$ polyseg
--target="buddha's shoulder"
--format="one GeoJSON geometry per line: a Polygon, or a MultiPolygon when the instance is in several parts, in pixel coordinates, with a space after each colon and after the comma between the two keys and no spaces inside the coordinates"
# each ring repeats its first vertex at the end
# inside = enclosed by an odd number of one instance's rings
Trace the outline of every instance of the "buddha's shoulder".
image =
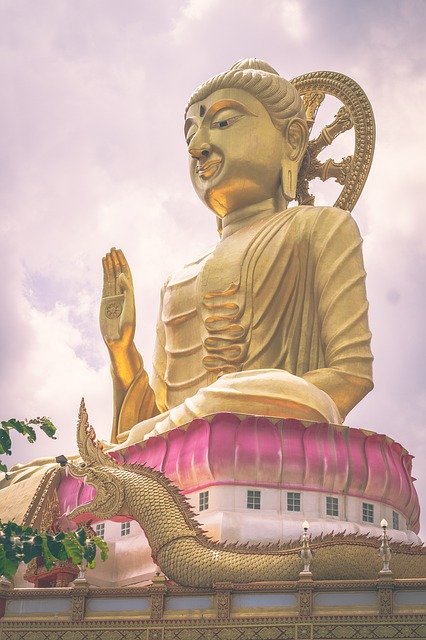
{"type": "Polygon", "coordinates": [[[298,224],[312,225],[339,222],[344,222],[349,219],[352,220],[350,212],[336,207],[328,206],[312,206],[303,205],[293,207],[281,213],[283,216],[291,212],[292,220],[298,224]]]}
{"type": "Polygon", "coordinates": [[[277,215],[274,220],[274,225],[277,229],[278,233],[280,228],[285,232],[290,228],[300,237],[312,236],[312,234],[319,235],[339,232],[343,233],[347,230],[357,230],[356,224],[349,211],[335,207],[323,206],[302,206],[291,207],[277,215]]]}

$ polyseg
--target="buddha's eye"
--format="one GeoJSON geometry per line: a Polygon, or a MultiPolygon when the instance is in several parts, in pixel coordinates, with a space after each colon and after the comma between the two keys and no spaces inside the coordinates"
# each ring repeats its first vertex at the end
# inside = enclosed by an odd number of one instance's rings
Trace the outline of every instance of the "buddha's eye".
{"type": "Polygon", "coordinates": [[[223,129],[228,127],[235,123],[238,120],[244,116],[242,115],[238,115],[236,116],[230,117],[225,119],[216,121],[211,124],[211,128],[214,129],[223,129]]]}

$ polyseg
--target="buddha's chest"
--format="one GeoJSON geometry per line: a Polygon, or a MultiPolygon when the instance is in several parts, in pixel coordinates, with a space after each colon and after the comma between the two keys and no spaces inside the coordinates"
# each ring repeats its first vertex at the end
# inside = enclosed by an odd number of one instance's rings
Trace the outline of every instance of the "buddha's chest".
{"type": "Polygon", "coordinates": [[[253,289],[252,277],[249,281],[242,282],[244,265],[250,246],[250,234],[244,234],[240,233],[238,237],[226,239],[217,245],[214,250],[210,252],[197,261],[186,265],[171,277],[166,287],[163,303],[162,319],[166,326],[177,326],[193,319],[212,330],[213,315],[218,329],[220,324],[220,319],[236,316],[236,310],[247,297],[247,293],[253,289]]]}
{"type": "MultiPolygon", "coordinates": [[[[247,357],[255,325],[257,334],[268,324],[257,324],[257,316],[267,313],[271,288],[268,284],[270,278],[269,261],[276,249],[274,240],[263,236],[258,230],[249,228],[219,243],[215,249],[200,260],[184,267],[170,279],[165,292],[162,315],[165,331],[169,379],[177,377],[186,367],[194,378],[203,372],[213,379],[222,374],[241,370],[247,357]]],[[[277,272],[274,268],[273,280],[277,278],[277,272]]],[[[262,338],[258,335],[257,341],[262,338]]]]}

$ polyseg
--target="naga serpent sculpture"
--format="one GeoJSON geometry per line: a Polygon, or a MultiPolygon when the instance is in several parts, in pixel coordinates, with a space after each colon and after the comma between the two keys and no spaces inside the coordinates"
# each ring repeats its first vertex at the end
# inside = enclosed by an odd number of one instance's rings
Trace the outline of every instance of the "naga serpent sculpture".
{"type": "MultiPolygon", "coordinates": [[[[77,436],[78,447],[83,463],[69,463],[67,470],[73,477],[82,478],[96,489],[96,494],[93,500],[72,510],[68,515],[71,519],[80,521],[94,518],[107,519],[117,516],[126,516],[136,520],[144,530],[152,550],[154,560],[168,578],[181,585],[208,589],[215,583],[224,581],[240,583],[297,579],[302,566],[300,557],[301,545],[299,541],[282,544],[252,546],[214,542],[207,537],[196,520],[187,500],[173,484],[160,472],[141,465],[119,464],[104,451],[88,421],[87,413],[83,400],[80,407],[77,436]]],[[[314,555],[313,572],[316,579],[375,579],[382,566],[379,551],[381,539],[366,536],[338,534],[311,539],[310,548],[314,555]]],[[[426,573],[426,547],[391,543],[392,557],[391,567],[394,577],[424,577],[426,573]]]]}

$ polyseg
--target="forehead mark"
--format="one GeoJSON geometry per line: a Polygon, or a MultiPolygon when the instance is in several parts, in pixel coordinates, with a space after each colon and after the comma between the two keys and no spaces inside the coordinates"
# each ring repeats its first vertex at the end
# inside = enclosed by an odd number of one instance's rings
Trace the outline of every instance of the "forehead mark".
{"type": "Polygon", "coordinates": [[[207,118],[213,117],[217,113],[223,109],[229,108],[233,108],[243,113],[257,118],[260,115],[253,112],[245,105],[239,101],[230,98],[218,100],[209,106],[207,113],[205,105],[200,105],[198,111],[201,116],[197,116],[196,106],[194,104],[194,109],[190,108],[189,112],[193,114],[186,118],[184,127],[185,135],[187,135],[190,128],[194,125],[198,128],[201,124],[198,119],[200,117],[204,119],[204,115],[207,118]],[[202,115],[201,113],[202,109],[204,110],[202,115]]]}

